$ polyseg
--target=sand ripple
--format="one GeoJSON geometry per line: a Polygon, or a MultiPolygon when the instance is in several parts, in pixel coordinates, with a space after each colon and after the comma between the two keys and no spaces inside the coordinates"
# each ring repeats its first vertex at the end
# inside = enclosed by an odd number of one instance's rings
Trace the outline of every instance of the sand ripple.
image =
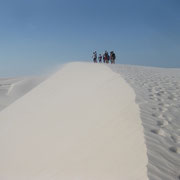
{"type": "Polygon", "coordinates": [[[139,105],[141,110],[141,117],[144,128],[144,132],[147,146],[148,150],[148,175],[150,180],[175,180],[180,179],[180,110],[180,69],[169,69],[135,66],[117,65],[111,66],[113,65],[109,66],[116,72],[120,73],[134,89],[136,93],[136,101],[139,105]]]}

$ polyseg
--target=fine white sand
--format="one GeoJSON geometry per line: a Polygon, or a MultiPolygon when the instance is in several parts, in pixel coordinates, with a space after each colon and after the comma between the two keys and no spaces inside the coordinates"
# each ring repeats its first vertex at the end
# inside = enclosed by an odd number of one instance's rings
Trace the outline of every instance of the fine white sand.
{"type": "Polygon", "coordinates": [[[139,108],[135,102],[135,94],[133,90],[120,75],[114,72],[108,67],[104,65],[85,63],[70,63],[61,70],[6,108],[0,112],[0,179],[5,180],[79,180],[148,180],[146,167],[147,163],[147,153],[144,139],[143,128],[141,124],[140,113],[139,108]]]}
{"type": "Polygon", "coordinates": [[[140,107],[141,113],[141,119],[143,123],[144,131],[148,154],[148,176],[150,180],[180,180],[180,69],[171,69],[147,67],[134,66],[120,65],[110,65],[109,67],[113,69],[116,72],[121,74],[133,88],[136,93],[136,103],[138,103],[140,107]]]}
{"type": "Polygon", "coordinates": [[[10,104],[12,103],[19,98],[24,95],[35,87],[42,82],[45,78],[46,77],[42,77],[38,76],[40,77],[34,77],[16,78],[0,78],[0,111],[5,108],[10,104]]]}

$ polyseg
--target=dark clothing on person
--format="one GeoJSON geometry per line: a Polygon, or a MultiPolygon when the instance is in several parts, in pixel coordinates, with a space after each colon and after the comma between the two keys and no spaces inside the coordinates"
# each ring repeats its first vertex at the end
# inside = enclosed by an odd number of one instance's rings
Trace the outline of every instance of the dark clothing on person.
{"type": "Polygon", "coordinates": [[[115,54],[112,50],[110,53],[110,58],[111,64],[115,64],[116,55],[115,54]]]}
{"type": "Polygon", "coordinates": [[[100,54],[98,58],[99,62],[100,64],[102,61],[102,56],[100,54]]]}
{"type": "Polygon", "coordinates": [[[93,59],[94,63],[97,63],[97,55],[96,51],[94,52],[93,53],[93,59]]]}
{"type": "Polygon", "coordinates": [[[103,59],[104,63],[109,63],[109,55],[107,51],[106,50],[103,56],[103,59]]]}
{"type": "Polygon", "coordinates": [[[105,54],[103,56],[103,63],[105,63],[106,59],[105,54]]]}

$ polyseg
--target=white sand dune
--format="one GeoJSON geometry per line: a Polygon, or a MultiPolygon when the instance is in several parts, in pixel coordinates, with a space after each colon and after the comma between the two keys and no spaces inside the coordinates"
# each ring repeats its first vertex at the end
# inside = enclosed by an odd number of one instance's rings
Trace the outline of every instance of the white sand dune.
{"type": "Polygon", "coordinates": [[[150,180],[180,180],[180,69],[168,69],[147,67],[120,65],[112,65],[108,67],[110,67],[116,72],[121,74],[127,81],[132,86],[136,93],[136,102],[139,104],[141,112],[141,119],[143,123],[146,143],[147,147],[148,155],[148,176],[150,180]]]}
{"type": "Polygon", "coordinates": [[[45,78],[46,77],[26,77],[24,78],[1,78],[0,81],[0,111],[5,108],[19,98],[24,95],[35,87],[42,82],[45,78]]]}
{"type": "Polygon", "coordinates": [[[115,73],[105,65],[86,63],[70,63],[61,70],[9,106],[0,113],[0,179],[5,180],[79,180],[148,180],[146,167],[147,163],[147,155],[143,131],[140,118],[139,108],[135,102],[135,94],[132,88],[123,80],[119,74],[115,73]]]}

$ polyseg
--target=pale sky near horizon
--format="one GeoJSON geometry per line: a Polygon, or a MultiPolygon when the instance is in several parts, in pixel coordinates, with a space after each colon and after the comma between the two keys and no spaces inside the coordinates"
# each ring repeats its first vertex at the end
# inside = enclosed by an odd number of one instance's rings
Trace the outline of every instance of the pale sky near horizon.
{"type": "Polygon", "coordinates": [[[117,0],[75,0],[77,1],[64,0],[0,0],[0,77],[28,75],[38,74],[65,63],[73,61],[91,61],[92,53],[95,49],[98,53],[102,53],[106,50],[110,51],[114,50],[117,56],[117,63],[122,64],[131,64],[147,66],[168,67],[176,67],[180,68],[180,0],[117,0]]]}

